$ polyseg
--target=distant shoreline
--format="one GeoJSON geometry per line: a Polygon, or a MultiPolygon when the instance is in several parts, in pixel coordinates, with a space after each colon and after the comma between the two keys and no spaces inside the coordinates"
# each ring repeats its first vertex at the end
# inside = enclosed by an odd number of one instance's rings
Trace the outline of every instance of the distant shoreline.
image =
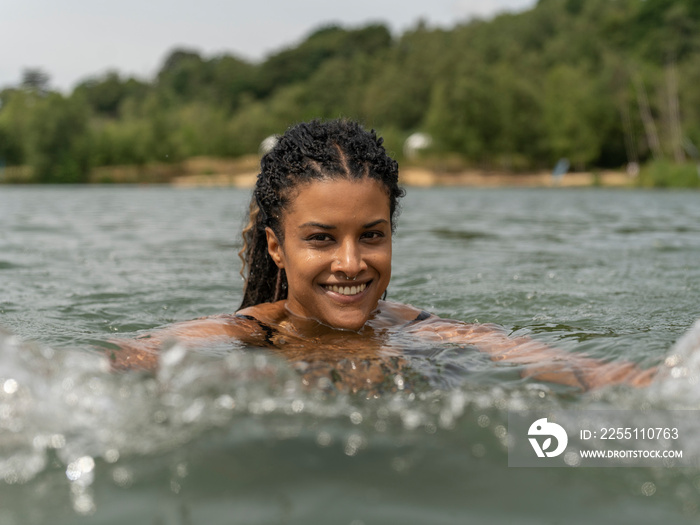
{"type": "MultiPolygon", "coordinates": [[[[407,168],[400,171],[400,185],[411,187],[472,187],[489,188],[512,187],[591,187],[595,186],[624,188],[635,186],[635,181],[623,172],[607,171],[597,173],[569,173],[560,178],[555,178],[547,172],[522,174],[496,173],[472,170],[456,173],[439,173],[428,170],[415,168],[407,168]]],[[[229,174],[186,175],[173,178],[171,184],[177,187],[228,187],[251,188],[255,185],[257,173],[229,174]]]]}
{"type": "MultiPolygon", "coordinates": [[[[569,173],[555,179],[550,172],[512,173],[470,169],[453,172],[442,172],[421,167],[409,166],[399,170],[400,185],[412,187],[503,187],[590,187],[594,186],[611,187],[633,187],[638,180],[621,171],[607,170],[597,172],[581,172],[569,173]]],[[[218,166],[211,164],[212,159],[200,158],[192,161],[191,167],[198,166],[200,172],[174,176],[170,183],[178,187],[230,187],[253,188],[258,172],[257,166],[250,166],[250,160],[246,169],[236,169],[236,166],[218,161],[218,166]]]]}
{"type": "Polygon", "coordinates": [[[456,173],[439,173],[424,169],[408,167],[400,173],[401,182],[408,186],[428,187],[437,186],[494,187],[588,187],[593,186],[616,187],[631,187],[635,185],[636,180],[623,172],[608,170],[597,172],[582,172],[568,173],[560,177],[553,177],[550,172],[523,173],[493,172],[478,170],[467,170],[456,173]]]}
{"type": "MultiPolygon", "coordinates": [[[[194,157],[178,163],[168,164],[163,163],[138,166],[103,166],[92,169],[88,182],[92,184],[168,184],[178,187],[228,187],[253,188],[261,162],[256,154],[238,158],[194,157]]],[[[409,187],[477,187],[484,188],[517,187],[603,187],[625,188],[639,187],[639,179],[631,177],[622,171],[606,170],[587,172],[572,172],[556,178],[546,171],[523,173],[469,169],[444,171],[409,165],[399,170],[400,184],[409,187]]],[[[0,183],[11,184],[23,183],[30,184],[35,183],[27,166],[5,167],[0,175],[0,183]]]]}

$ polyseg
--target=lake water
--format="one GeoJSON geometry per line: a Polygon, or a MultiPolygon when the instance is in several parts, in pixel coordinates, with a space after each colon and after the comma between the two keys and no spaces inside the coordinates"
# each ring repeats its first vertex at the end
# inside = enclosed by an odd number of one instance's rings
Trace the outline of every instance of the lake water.
{"type": "MultiPolygon", "coordinates": [[[[508,408],[609,408],[700,409],[699,359],[689,361],[687,375],[662,379],[647,389],[616,388],[583,395],[561,387],[520,379],[517,367],[498,365],[479,354],[439,348],[433,361],[419,363],[427,383],[415,391],[399,390],[375,397],[304,389],[297,373],[278,357],[236,345],[183,356],[175,348],[165,356],[158,374],[111,374],[94,346],[109,338],[201,316],[235,311],[241,299],[239,234],[250,193],[236,189],[176,189],[168,187],[0,187],[0,456],[0,525],[97,523],[192,524],[338,523],[343,524],[582,523],[697,523],[700,519],[700,468],[508,468],[505,438],[508,408]]],[[[684,192],[542,189],[449,189],[408,189],[394,244],[393,278],[388,297],[453,319],[495,323],[567,350],[607,359],[627,359],[646,367],[659,364],[671,353],[700,351],[700,326],[690,330],[700,313],[700,193],[684,192]]]]}

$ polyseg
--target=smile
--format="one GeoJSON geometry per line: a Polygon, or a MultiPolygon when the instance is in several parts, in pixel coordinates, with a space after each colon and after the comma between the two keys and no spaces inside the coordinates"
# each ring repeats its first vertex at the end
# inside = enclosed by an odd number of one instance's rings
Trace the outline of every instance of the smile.
{"type": "Polygon", "coordinates": [[[367,283],[350,286],[326,285],[323,285],[323,287],[328,290],[342,295],[349,296],[356,295],[364,291],[367,287],[367,283]]]}

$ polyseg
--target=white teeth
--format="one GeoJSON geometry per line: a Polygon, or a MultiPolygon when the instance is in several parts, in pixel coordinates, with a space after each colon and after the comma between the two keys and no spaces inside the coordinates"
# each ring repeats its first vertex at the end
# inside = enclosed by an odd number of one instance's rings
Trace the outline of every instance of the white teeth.
{"type": "Polygon", "coordinates": [[[367,286],[366,282],[365,284],[362,284],[354,286],[339,286],[335,285],[327,286],[328,289],[336,293],[343,295],[355,295],[365,290],[367,286]]]}

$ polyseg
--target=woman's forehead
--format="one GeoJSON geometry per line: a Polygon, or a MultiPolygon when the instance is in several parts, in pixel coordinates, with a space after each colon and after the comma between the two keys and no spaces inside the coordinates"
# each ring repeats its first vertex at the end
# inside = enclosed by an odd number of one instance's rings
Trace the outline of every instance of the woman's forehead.
{"type": "Polygon", "coordinates": [[[285,213],[289,218],[316,217],[321,216],[331,218],[352,215],[375,215],[382,218],[389,218],[390,210],[389,196],[386,189],[382,183],[369,177],[358,179],[339,178],[335,179],[322,179],[311,181],[299,186],[291,196],[285,213]]]}

